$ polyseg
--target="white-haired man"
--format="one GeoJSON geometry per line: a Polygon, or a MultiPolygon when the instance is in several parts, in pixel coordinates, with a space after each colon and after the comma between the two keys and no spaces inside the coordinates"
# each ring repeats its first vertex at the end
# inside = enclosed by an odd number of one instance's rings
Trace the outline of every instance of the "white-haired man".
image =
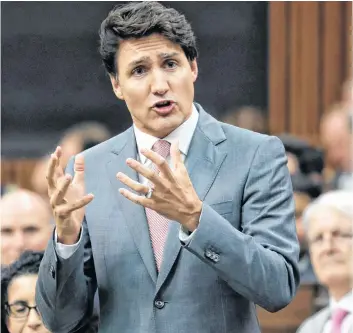
{"type": "Polygon", "coordinates": [[[353,243],[352,239],[353,235],[352,231],[353,221],[353,192],[345,191],[332,191],[321,196],[309,205],[305,211],[303,217],[304,225],[306,229],[310,253],[314,269],[320,283],[327,287],[330,297],[330,304],[326,307],[309,318],[302,324],[297,333],[353,333],[353,295],[352,291],[353,283],[353,243]]]}

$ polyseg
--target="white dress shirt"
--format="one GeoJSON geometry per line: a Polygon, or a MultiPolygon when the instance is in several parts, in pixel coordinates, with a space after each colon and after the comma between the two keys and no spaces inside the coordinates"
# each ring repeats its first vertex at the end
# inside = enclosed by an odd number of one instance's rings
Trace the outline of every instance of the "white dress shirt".
{"type": "MultiPolygon", "coordinates": [[[[332,299],[330,300],[330,304],[331,314],[336,308],[340,308],[348,311],[349,312],[343,320],[341,328],[341,333],[353,333],[353,291],[352,291],[347,294],[338,302],[332,299]]],[[[332,322],[330,318],[325,325],[323,331],[323,333],[331,333],[332,327],[332,322]]]]}
{"type": "MultiPolygon", "coordinates": [[[[193,106],[192,113],[188,119],[167,136],[162,139],[171,143],[179,141],[179,149],[181,153],[183,161],[184,161],[187,155],[193,135],[197,125],[199,115],[194,105],[193,106]]],[[[133,125],[140,161],[144,165],[150,169],[153,163],[145,157],[141,152],[141,149],[152,149],[153,146],[159,139],[143,132],[133,125]]],[[[72,245],[66,245],[57,242],[57,235],[55,231],[55,241],[57,254],[64,259],[69,258],[76,250],[81,240],[81,236],[77,243],[72,245]]],[[[186,244],[190,241],[192,236],[196,231],[196,230],[190,235],[181,225],[179,236],[180,241],[186,244]]],[[[139,174],[139,181],[145,185],[148,181],[146,178],[139,174]]],[[[171,167],[171,158],[169,155],[166,160],[171,167]]]]}

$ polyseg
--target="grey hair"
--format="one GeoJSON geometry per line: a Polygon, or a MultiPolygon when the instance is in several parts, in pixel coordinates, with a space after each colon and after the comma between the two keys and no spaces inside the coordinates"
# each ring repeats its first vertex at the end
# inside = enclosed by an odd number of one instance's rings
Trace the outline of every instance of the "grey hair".
{"type": "Polygon", "coordinates": [[[338,212],[349,219],[353,222],[353,191],[343,190],[334,190],[323,194],[309,204],[304,211],[302,216],[302,220],[305,232],[307,233],[309,228],[309,223],[314,214],[321,209],[328,208],[338,212]]]}

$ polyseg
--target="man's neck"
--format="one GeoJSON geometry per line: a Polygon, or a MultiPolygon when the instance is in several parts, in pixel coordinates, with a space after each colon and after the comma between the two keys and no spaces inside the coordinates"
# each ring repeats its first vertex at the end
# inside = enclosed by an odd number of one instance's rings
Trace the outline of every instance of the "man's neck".
{"type": "Polygon", "coordinates": [[[338,302],[345,296],[350,292],[352,292],[352,287],[353,287],[351,283],[347,283],[343,284],[332,287],[329,288],[329,293],[332,298],[337,302],[338,302]]]}

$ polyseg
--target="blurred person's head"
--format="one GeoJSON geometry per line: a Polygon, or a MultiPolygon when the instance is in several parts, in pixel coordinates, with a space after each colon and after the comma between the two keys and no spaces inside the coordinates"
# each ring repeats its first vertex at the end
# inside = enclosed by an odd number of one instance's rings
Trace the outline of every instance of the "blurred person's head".
{"type": "Polygon", "coordinates": [[[59,146],[61,146],[62,156],[60,161],[63,168],[65,168],[68,162],[71,157],[104,141],[108,140],[111,136],[109,129],[104,125],[98,122],[92,121],[85,121],[76,124],[67,129],[63,134],[63,135],[59,142],[59,146]]]}
{"type": "Polygon", "coordinates": [[[317,148],[310,145],[307,141],[292,135],[288,134],[282,134],[278,136],[281,140],[284,146],[288,160],[287,165],[289,169],[291,175],[296,175],[294,174],[300,173],[304,174],[312,180],[316,182],[320,182],[322,177],[322,173],[324,166],[324,159],[323,152],[317,148]]]}
{"type": "Polygon", "coordinates": [[[320,131],[321,141],[326,153],[326,159],[328,166],[338,171],[352,171],[352,140],[353,138],[350,127],[348,113],[341,105],[336,105],[326,114],[322,117],[320,131]]]}
{"type": "Polygon", "coordinates": [[[1,265],[8,265],[18,259],[22,252],[26,250],[41,251],[45,250],[49,239],[53,229],[51,212],[47,203],[42,197],[35,193],[24,189],[20,189],[4,195],[0,200],[1,228],[1,265]]]}
{"type": "MultiPolygon", "coordinates": [[[[61,148],[62,154],[60,161],[62,167],[64,170],[68,162],[71,157],[104,141],[108,140],[111,136],[109,129],[104,125],[98,122],[92,121],[86,121],[74,125],[67,129],[63,134],[58,144],[61,148]]],[[[47,199],[47,182],[46,177],[47,169],[50,157],[45,155],[35,166],[32,176],[31,182],[34,191],[47,199]]]]}
{"type": "Polygon", "coordinates": [[[250,106],[245,106],[243,107],[229,111],[226,114],[222,119],[223,122],[239,127],[247,129],[253,131],[266,134],[268,133],[268,129],[267,120],[262,110],[256,107],[250,106]]]}
{"type": "Polygon", "coordinates": [[[352,231],[353,223],[353,192],[347,191],[332,191],[324,194],[307,206],[303,216],[303,221],[306,232],[312,263],[317,277],[320,283],[327,287],[331,296],[337,301],[352,289],[353,283],[353,235],[352,231]]]}
{"type": "Polygon", "coordinates": [[[351,78],[347,80],[346,80],[343,86],[342,91],[342,101],[345,106],[349,109],[350,109],[350,112],[353,112],[353,79],[351,78]]]}
{"type": "Polygon", "coordinates": [[[300,172],[299,163],[298,157],[294,154],[289,152],[286,152],[287,160],[287,165],[290,175],[294,175],[300,172]]]}
{"type": "Polygon", "coordinates": [[[135,126],[142,131],[156,137],[165,137],[191,116],[194,97],[194,83],[198,76],[196,39],[190,25],[182,14],[174,9],[165,7],[160,3],[152,1],[132,2],[115,7],[101,24],[100,35],[100,52],[103,62],[111,80],[113,90],[118,99],[125,101],[135,126]]]}
{"type": "Polygon", "coordinates": [[[1,315],[3,324],[9,333],[47,333],[50,332],[46,329],[36,308],[35,295],[35,290],[40,264],[43,257],[43,252],[38,252],[26,251],[12,264],[2,270],[1,279],[1,315]]]}
{"type": "Polygon", "coordinates": [[[302,217],[304,211],[311,201],[311,197],[306,193],[302,192],[294,191],[295,213],[297,234],[300,245],[301,252],[306,252],[307,248],[307,245],[305,232],[303,224],[302,217]]]}

